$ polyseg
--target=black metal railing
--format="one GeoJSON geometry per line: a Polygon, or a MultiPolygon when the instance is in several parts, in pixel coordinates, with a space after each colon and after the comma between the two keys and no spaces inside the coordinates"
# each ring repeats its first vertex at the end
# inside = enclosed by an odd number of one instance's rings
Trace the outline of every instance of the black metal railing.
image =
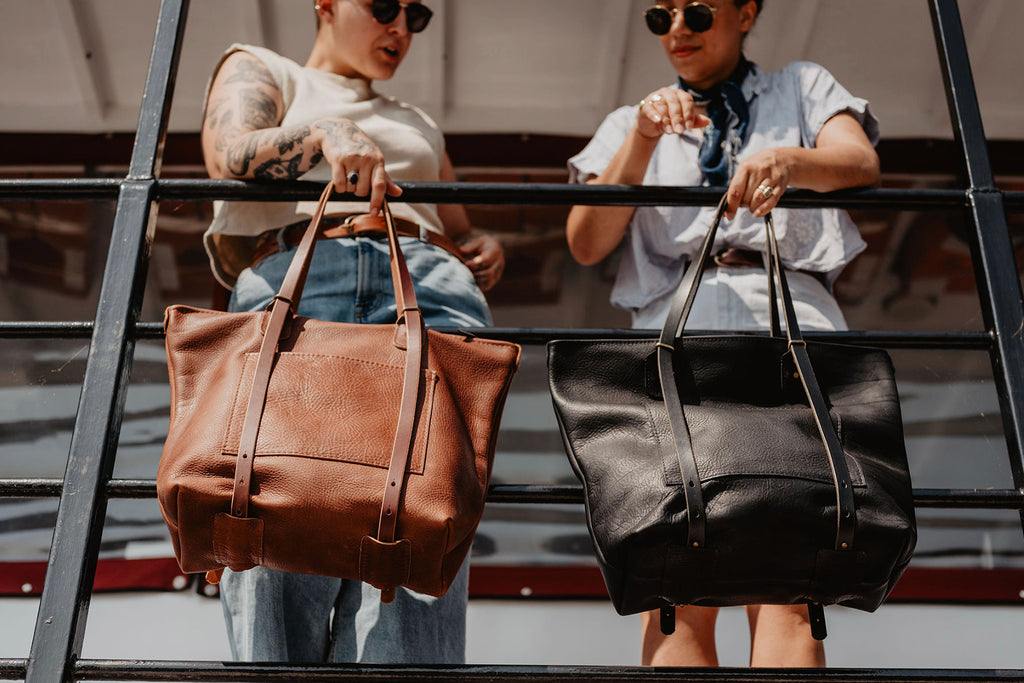
{"type": "MultiPolygon", "coordinates": [[[[1,322],[0,338],[90,338],[89,354],[64,479],[0,479],[0,497],[59,497],[57,520],[31,648],[27,659],[0,659],[0,679],[45,683],[79,680],[191,681],[354,680],[566,681],[687,680],[730,681],[1021,681],[1024,670],[846,669],[809,670],[679,669],[626,667],[281,665],[208,662],[80,659],[105,512],[108,498],[155,498],[154,481],[111,479],[136,340],[161,337],[160,324],[139,321],[158,201],[171,200],[316,198],[320,188],[298,183],[268,187],[233,181],[159,180],[159,171],[189,0],[162,0],[129,173],[124,179],[0,180],[0,199],[117,200],[117,206],[95,320],[46,323],[1,322]]],[[[1024,350],[1019,333],[1024,314],[1020,284],[1005,212],[1024,212],[1024,192],[1000,192],[994,186],[957,0],[930,0],[929,5],[955,135],[967,169],[967,186],[956,190],[860,190],[821,195],[799,191],[787,192],[780,206],[964,211],[970,218],[972,254],[985,332],[912,334],[877,332],[810,333],[806,336],[901,348],[982,349],[990,353],[1013,479],[1012,488],[993,490],[961,489],[917,489],[914,493],[918,507],[1016,509],[1024,517],[1024,350]]],[[[404,186],[403,201],[478,204],[715,205],[723,188],[609,187],[535,184],[411,183],[404,186]]],[[[493,486],[488,501],[526,503],[581,503],[579,486],[493,486]]],[[[489,329],[487,335],[540,345],[549,339],[594,334],[593,330],[489,329]]],[[[639,332],[616,330],[607,335],[630,336],[639,332]]]]}

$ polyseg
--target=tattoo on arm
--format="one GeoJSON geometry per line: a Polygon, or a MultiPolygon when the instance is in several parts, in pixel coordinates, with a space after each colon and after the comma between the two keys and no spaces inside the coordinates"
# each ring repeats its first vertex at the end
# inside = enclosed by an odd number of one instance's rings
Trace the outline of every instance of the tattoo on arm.
{"type": "Polygon", "coordinates": [[[287,152],[302,144],[301,132],[292,131],[286,132],[278,130],[281,114],[281,92],[271,73],[263,63],[251,55],[242,52],[231,58],[211,92],[204,121],[204,135],[208,136],[214,151],[222,155],[224,166],[229,173],[241,177],[248,177],[253,166],[282,161],[281,157],[287,152]]]}
{"type": "Polygon", "coordinates": [[[239,110],[242,126],[254,129],[262,129],[277,126],[280,118],[276,103],[272,95],[259,88],[250,88],[239,91],[239,110]]]}
{"type": "Polygon", "coordinates": [[[335,142],[345,142],[350,149],[357,150],[365,150],[371,146],[363,133],[356,125],[349,121],[342,121],[324,120],[316,123],[317,127],[323,130],[327,133],[327,140],[335,142]]]}
{"type": "Polygon", "coordinates": [[[254,83],[266,85],[276,90],[279,87],[268,68],[258,59],[244,52],[246,58],[235,61],[235,68],[225,79],[225,84],[244,84],[248,85],[254,83]]]}
{"type": "Polygon", "coordinates": [[[289,158],[278,157],[273,159],[268,160],[253,170],[253,178],[259,180],[291,180],[300,176],[302,172],[300,168],[303,156],[301,150],[299,153],[289,158]]]}
{"type": "Polygon", "coordinates": [[[302,164],[305,153],[302,148],[303,142],[311,134],[308,125],[296,128],[254,133],[239,140],[227,149],[229,171],[238,176],[245,176],[254,162],[261,148],[274,147],[278,154],[264,159],[253,169],[253,177],[259,179],[295,179],[315,164],[317,160],[314,154],[309,165],[302,164]],[[297,153],[286,157],[286,155],[297,149],[297,153]]]}

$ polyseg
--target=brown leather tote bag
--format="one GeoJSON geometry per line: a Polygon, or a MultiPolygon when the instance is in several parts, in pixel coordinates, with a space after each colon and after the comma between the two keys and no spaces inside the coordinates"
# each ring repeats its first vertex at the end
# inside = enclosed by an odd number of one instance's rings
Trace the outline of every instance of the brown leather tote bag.
{"type": "Polygon", "coordinates": [[[171,393],[170,427],[157,474],[158,499],[183,572],[206,572],[215,581],[225,566],[239,572],[259,565],[278,570],[362,580],[382,589],[382,600],[389,601],[399,585],[436,597],[445,593],[468,553],[486,501],[501,413],[521,353],[517,344],[425,329],[388,206],[383,207],[399,316],[394,326],[327,322],[295,315],[326,203],[334,188],[329,184],[297,250],[278,295],[266,311],[229,313],[175,305],[167,309],[164,323],[171,393]]]}

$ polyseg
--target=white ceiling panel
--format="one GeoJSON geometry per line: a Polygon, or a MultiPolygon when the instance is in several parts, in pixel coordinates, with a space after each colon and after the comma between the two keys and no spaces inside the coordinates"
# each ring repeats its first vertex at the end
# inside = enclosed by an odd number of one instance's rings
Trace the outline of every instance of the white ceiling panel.
{"type": "MultiPolygon", "coordinates": [[[[417,36],[398,77],[377,87],[422,106],[448,132],[539,133],[589,136],[610,109],[633,101],[674,79],[658,40],[647,32],[640,14],[650,0],[427,0],[436,16],[428,31],[417,36]]],[[[123,132],[135,129],[158,11],[158,0],[0,0],[0,131],[123,132]]],[[[827,66],[850,91],[871,101],[887,138],[952,136],[926,0],[770,0],[747,44],[748,56],[768,69],[806,58],[827,66]]],[[[192,0],[170,124],[173,132],[198,130],[205,85],[217,57],[233,41],[264,44],[301,62],[306,59],[315,21],[309,0],[192,0]]],[[[1024,9],[1021,0],[961,0],[961,10],[988,137],[1021,140],[1024,117],[1024,60],[1019,45],[1024,9]]]]}

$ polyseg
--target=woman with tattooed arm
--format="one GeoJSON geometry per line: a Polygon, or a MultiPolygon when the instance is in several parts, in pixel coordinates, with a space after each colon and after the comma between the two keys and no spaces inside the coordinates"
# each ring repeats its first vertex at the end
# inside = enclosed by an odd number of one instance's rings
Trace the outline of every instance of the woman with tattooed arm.
{"type": "MultiPolygon", "coordinates": [[[[371,82],[392,77],[408,52],[413,34],[425,29],[432,12],[418,0],[319,0],[315,6],[318,33],[305,66],[263,48],[233,44],[216,67],[208,93],[201,138],[206,165],[211,178],[333,181],[338,189],[368,198],[370,214],[379,214],[386,195],[401,196],[395,181],[455,181],[439,128],[419,108],[374,92],[371,82]]],[[[224,572],[220,591],[234,658],[253,661],[424,663],[462,663],[464,654],[468,561],[445,596],[437,599],[400,589],[393,603],[381,604],[378,590],[358,581],[278,572],[259,567],[240,573],[224,572]]],[[[482,291],[494,286],[505,264],[502,249],[492,236],[473,234],[462,206],[396,203],[392,207],[425,322],[439,326],[488,326],[492,322],[482,291]]],[[[204,240],[216,278],[232,291],[229,308],[236,311],[263,310],[278,291],[296,245],[312,215],[316,202],[219,202],[204,240]]],[[[325,320],[388,324],[396,319],[387,242],[381,232],[324,238],[315,251],[298,314],[325,320]]],[[[325,228],[346,226],[346,217],[367,212],[367,202],[330,202],[323,224],[325,228]]]]}

